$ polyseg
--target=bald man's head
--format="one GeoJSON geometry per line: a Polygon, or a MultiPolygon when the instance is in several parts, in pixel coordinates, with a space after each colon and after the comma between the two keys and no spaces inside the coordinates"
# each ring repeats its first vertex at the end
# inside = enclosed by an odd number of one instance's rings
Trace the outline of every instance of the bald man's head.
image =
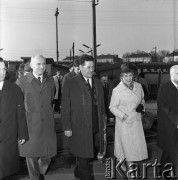
{"type": "Polygon", "coordinates": [[[30,65],[33,70],[33,73],[38,76],[40,76],[45,72],[46,66],[46,59],[41,55],[37,55],[31,58],[31,60],[30,65]]]}
{"type": "Polygon", "coordinates": [[[170,73],[171,81],[172,81],[178,85],[178,65],[175,65],[170,68],[170,73]]]}

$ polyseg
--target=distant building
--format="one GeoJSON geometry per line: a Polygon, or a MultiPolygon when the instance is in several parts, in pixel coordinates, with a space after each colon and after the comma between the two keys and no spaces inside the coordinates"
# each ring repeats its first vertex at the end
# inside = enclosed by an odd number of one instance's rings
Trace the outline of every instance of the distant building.
{"type": "Polygon", "coordinates": [[[168,54],[163,58],[163,62],[167,63],[174,62],[178,62],[178,51],[173,51],[172,53],[168,54]]]}
{"type": "Polygon", "coordinates": [[[122,62],[122,59],[117,56],[119,55],[113,55],[109,54],[105,55],[102,54],[102,55],[97,56],[97,62],[100,63],[110,63],[115,64],[113,63],[118,63],[122,62]]]}
{"type": "MultiPolygon", "coordinates": [[[[68,56],[70,57],[67,56],[66,58],[62,60],[62,62],[69,62],[69,63],[73,62],[73,57],[68,56]]],[[[78,58],[79,58],[79,56],[75,56],[74,59],[74,60],[78,58]]],[[[61,62],[61,61],[60,61],[60,62],[61,62]]]]}
{"type": "MultiPolygon", "coordinates": [[[[122,59],[117,56],[119,55],[113,55],[109,54],[105,55],[101,54],[103,55],[98,55],[97,58],[97,63],[117,63],[122,62],[122,59]]],[[[67,62],[73,62],[73,59],[70,57],[65,57],[67,58],[63,59],[63,63],[64,61],[67,62]]],[[[75,56],[74,59],[80,58],[79,57],[79,56],[75,56]]]]}
{"type": "Polygon", "coordinates": [[[8,66],[8,71],[16,71],[21,63],[23,62],[21,61],[6,61],[8,66]]]}
{"type": "Polygon", "coordinates": [[[152,61],[152,59],[151,55],[150,55],[146,53],[142,54],[133,54],[126,56],[128,57],[123,58],[124,62],[140,62],[147,63],[152,61]]]}

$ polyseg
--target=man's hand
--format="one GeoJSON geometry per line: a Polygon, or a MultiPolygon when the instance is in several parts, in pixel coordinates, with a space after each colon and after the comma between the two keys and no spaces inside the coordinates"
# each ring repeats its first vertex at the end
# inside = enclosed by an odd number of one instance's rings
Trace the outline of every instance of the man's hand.
{"type": "Polygon", "coordinates": [[[64,131],[65,136],[70,137],[72,136],[72,131],[70,130],[66,130],[68,131],[64,131]]]}
{"type": "Polygon", "coordinates": [[[27,141],[24,139],[20,140],[19,141],[20,145],[22,145],[27,141]]]}

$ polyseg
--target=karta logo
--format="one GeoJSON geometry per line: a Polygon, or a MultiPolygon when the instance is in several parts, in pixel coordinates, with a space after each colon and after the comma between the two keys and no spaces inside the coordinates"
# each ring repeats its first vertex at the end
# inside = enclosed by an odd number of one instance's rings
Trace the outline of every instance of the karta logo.
{"type": "Polygon", "coordinates": [[[151,172],[153,172],[153,176],[155,179],[168,178],[175,179],[178,177],[176,176],[175,175],[175,167],[172,163],[168,163],[163,166],[159,163],[157,159],[156,158],[154,164],[150,163],[130,163],[128,169],[129,170],[124,171],[122,167],[126,162],[126,159],[124,159],[119,161],[118,162],[116,158],[107,158],[106,161],[105,165],[106,167],[105,178],[112,179],[117,179],[115,174],[119,174],[123,179],[148,179],[148,169],[151,169],[151,172]]]}

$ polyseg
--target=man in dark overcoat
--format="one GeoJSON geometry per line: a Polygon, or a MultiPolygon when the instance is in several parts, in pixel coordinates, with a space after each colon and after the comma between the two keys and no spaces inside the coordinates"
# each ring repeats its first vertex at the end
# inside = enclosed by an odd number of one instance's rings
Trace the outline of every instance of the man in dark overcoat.
{"type": "Polygon", "coordinates": [[[169,81],[165,84],[161,86],[159,90],[157,99],[158,111],[158,143],[160,147],[163,151],[161,159],[161,162],[163,169],[166,163],[170,163],[174,164],[176,172],[177,174],[178,163],[178,159],[177,155],[178,151],[178,88],[177,90],[178,84],[178,65],[175,65],[170,68],[170,74],[171,80],[169,81]]]}
{"type": "Polygon", "coordinates": [[[28,132],[25,114],[25,111],[23,99],[23,95],[20,88],[16,85],[13,83],[6,80],[5,81],[6,67],[4,62],[1,58],[0,63],[0,179],[13,179],[12,174],[19,170],[19,161],[18,142],[19,140],[19,146],[23,146],[23,145],[28,139],[28,132]]]}
{"type": "Polygon", "coordinates": [[[92,180],[92,175],[90,165],[89,165],[92,158],[94,158],[97,154],[102,155],[104,154],[104,134],[106,126],[106,117],[104,103],[103,88],[100,80],[93,76],[94,68],[94,64],[93,57],[86,55],[82,55],[79,60],[80,73],[66,82],[64,86],[63,94],[62,98],[61,115],[63,127],[65,135],[69,138],[69,142],[71,153],[76,156],[77,164],[75,169],[74,174],[82,180],[92,180]]]}
{"type": "Polygon", "coordinates": [[[20,155],[26,158],[27,165],[30,177],[30,180],[38,180],[44,179],[44,175],[49,165],[51,157],[55,156],[57,153],[57,145],[56,134],[54,124],[54,119],[52,103],[54,95],[54,89],[55,87],[53,78],[48,76],[45,72],[46,62],[45,58],[41,55],[37,55],[33,57],[32,56],[30,64],[32,71],[26,75],[20,78],[17,83],[21,88],[24,95],[25,108],[26,112],[27,122],[29,134],[29,141],[25,145],[20,147],[20,155]]]}

